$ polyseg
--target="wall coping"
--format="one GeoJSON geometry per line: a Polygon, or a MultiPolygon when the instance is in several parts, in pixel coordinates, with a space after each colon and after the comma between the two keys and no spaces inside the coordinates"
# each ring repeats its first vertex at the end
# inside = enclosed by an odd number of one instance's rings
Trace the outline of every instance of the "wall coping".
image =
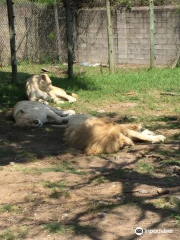
{"type": "MultiPolygon", "coordinates": [[[[148,6],[138,7],[133,7],[129,10],[128,10],[124,7],[118,7],[118,6],[112,10],[118,10],[127,12],[136,11],[149,11],[149,7],[148,6]]],[[[170,5],[168,6],[155,6],[154,9],[157,10],[180,10],[180,7],[178,6],[170,5]]],[[[77,11],[93,11],[106,10],[106,7],[95,7],[93,8],[82,8],[77,11]]]]}

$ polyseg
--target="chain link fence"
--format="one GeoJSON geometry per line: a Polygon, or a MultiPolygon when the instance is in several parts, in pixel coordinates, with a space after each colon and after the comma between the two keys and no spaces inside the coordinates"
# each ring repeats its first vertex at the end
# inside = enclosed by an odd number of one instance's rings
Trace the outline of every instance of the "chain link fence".
{"type": "MultiPolygon", "coordinates": [[[[16,45],[16,51],[18,68],[22,69],[22,67],[24,71],[32,71],[33,73],[34,65],[39,65],[46,64],[50,65],[65,61],[66,61],[67,50],[66,43],[66,19],[65,12],[63,8],[60,4],[55,4],[51,5],[39,3],[35,3],[28,0],[16,0],[14,3],[14,17],[16,45]]],[[[0,21],[0,66],[1,70],[7,72],[11,70],[10,63],[11,65],[10,48],[10,40],[8,22],[7,8],[6,1],[2,0],[0,3],[1,20],[0,21]]]]}
{"type": "MultiPolygon", "coordinates": [[[[48,4],[30,0],[16,0],[14,3],[14,19],[15,25],[18,72],[33,74],[39,73],[43,65],[47,66],[56,65],[67,61],[66,24],[66,14],[64,8],[59,4],[48,4]]],[[[150,37],[149,26],[149,12],[148,8],[136,9],[129,11],[117,8],[113,13],[114,39],[115,56],[116,64],[149,64],[149,41],[150,37]]],[[[74,28],[73,32],[74,36],[74,60],[78,63],[88,62],[91,64],[101,63],[106,64],[108,61],[108,46],[106,22],[106,11],[105,7],[96,7],[95,1],[91,1],[92,8],[88,7],[90,3],[88,0],[83,9],[78,9],[79,1],[75,1],[77,4],[73,13],[74,28]]],[[[164,8],[160,7],[156,9],[155,15],[157,20],[155,24],[156,30],[156,62],[160,65],[175,65],[179,60],[180,52],[179,48],[180,44],[180,35],[179,31],[180,21],[179,8],[175,5],[170,8],[164,8]]],[[[6,0],[0,0],[0,71],[11,73],[10,42],[6,0]]],[[[164,0],[163,3],[169,2],[164,0]]],[[[175,4],[176,1],[171,1],[175,4]]],[[[86,0],[83,1],[84,5],[86,0]]]]}

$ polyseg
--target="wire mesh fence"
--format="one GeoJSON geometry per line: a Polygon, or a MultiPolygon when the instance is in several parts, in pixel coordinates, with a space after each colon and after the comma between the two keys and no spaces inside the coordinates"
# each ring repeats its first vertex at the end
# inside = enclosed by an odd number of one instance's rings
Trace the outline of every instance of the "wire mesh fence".
{"type": "Polygon", "coordinates": [[[0,10],[1,14],[0,27],[0,65],[1,69],[2,67],[10,64],[10,57],[9,59],[10,53],[10,49],[9,36],[8,19],[7,14],[7,10],[6,3],[4,2],[0,2],[0,10]]]}
{"type": "MultiPolygon", "coordinates": [[[[55,0],[51,1],[51,4],[47,4],[41,1],[25,0],[16,0],[13,5],[14,9],[14,14],[16,45],[18,72],[27,72],[31,74],[39,73],[43,63],[47,66],[61,63],[67,61],[66,24],[66,16],[65,9],[55,0]]],[[[115,55],[115,60],[117,65],[124,64],[143,64],[148,65],[150,61],[150,42],[149,7],[128,10],[116,7],[113,13],[113,32],[115,55]]],[[[108,46],[106,16],[106,10],[103,4],[100,8],[93,4],[94,0],[89,7],[84,7],[81,9],[75,8],[73,14],[74,60],[78,63],[88,62],[91,65],[99,63],[104,64],[108,64],[108,46]]],[[[176,64],[179,60],[180,53],[179,49],[180,45],[180,9],[179,5],[174,5],[170,7],[157,7],[155,10],[155,41],[155,47],[156,63],[160,65],[167,65],[176,64]]],[[[6,0],[0,0],[0,70],[7,72],[11,72],[10,41],[6,0]]]]}
{"type": "MultiPolygon", "coordinates": [[[[33,71],[34,64],[52,64],[61,62],[66,60],[66,18],[64,9],[62,8],[60,4],[55,4],[51,5],[47,4],[34,2],[27,0],[16,0],[13,5],[14,11],[15,38],[16,40],[16,50],[17,62],[18,68],[26,70],[33,71]]],[[[10,51],[10,38],[9,34],[8,21],[7,8],[6,1],[1,1],[0,4],[1,19],[0,22],[0,66],[2,71],[9,71],[11,62],[10,51]]]]}

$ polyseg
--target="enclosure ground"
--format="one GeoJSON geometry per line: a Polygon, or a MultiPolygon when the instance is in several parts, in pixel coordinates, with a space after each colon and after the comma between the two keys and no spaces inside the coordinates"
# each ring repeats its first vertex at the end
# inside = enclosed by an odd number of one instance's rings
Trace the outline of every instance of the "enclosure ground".
{"type": "MultiPolygon", "coordinates": [[[[145,123],[158,134],[164,134],[167,138],[167,142],[160,144],[152,144],[138,143],[134,146],[125,148],[114,154],[108,155],[88,156],[64,146],[63,137],[63,130],[55,129],[48,125],[38,129],[24,129],[15,127],[11,118],[7,118],[3,113],[0,118],[0,143],[1,147],[0,154],[1,161],[0,174],[0,224],[1,228],[0,239],[59,240],[72,239],[85,240],[94,239],[98,240],[141,239],[151,239],[164,240],[179,239],[180,232],[179,225],[180,216],[178,210],[178,206],[172,201],[171,196],[180,192],[180,164],[179,159],[180,155],[179,148],[179,119],[175,116],[166,116],[154,111],[154,119],[145,123]],[[136,235],[134,230],[138,227],[145,229],[160,229],[173,230],[172,233],[151,234],[145,233],[141,236],[136,235]],[[159,193],[163,189],[167,189],[167,194],[159,193]]],[[[138,117],[131,118],[125,114],[128,108],[133,108],[132,104],[126,102],[126,108],[121,110],[115,105],[104,107],[105,114],[110,115],[116,122],[135,121],[138,117]],[[113,112],[108,112],[111,108],[113,112]]]]}

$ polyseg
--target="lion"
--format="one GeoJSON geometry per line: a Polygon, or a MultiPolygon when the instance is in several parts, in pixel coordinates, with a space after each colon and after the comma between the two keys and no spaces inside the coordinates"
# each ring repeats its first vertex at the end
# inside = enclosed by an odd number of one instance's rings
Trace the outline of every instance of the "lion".
{"type": "Polygon", "coordinates": [[[64,137],[65,143],[69,146],[80,150],[89,155],[91,154],[114,153],[124,146],[129,145],[134,145],[133,140],[140,140],[154,143],[163,142],[166,138],[162,135],[156,135],[148,130],[147,129],[142,132],[140,132],[142,128],[140,124],[118,124],[107,118],[97,118],[89,115],[83,114],[75,115],[71,116],[67,124],[64,137]]]}
{"type": "Polygon", "coordinates": [[[12,114],[17,126],[22,127],[33,127],[35,128],[40,127],[45,123],[53,123],[58,124],[67,123],[69,119],[69,116],[75,114],[75,111],[73,110],[61,111],[55,108],[50,107],[45,105],[42,103],[31,101],[21,101],[17,103],[14,105],[12,114]]]}
{"type": "Polygon", "coordinates": [[[53,86],[51,80],[47,74],[41,74],[39,75],[35,75],[29,78],[26,83],[26,92],[27,96],[30,101],[34,101],[41,102],[47,105],[49,101],[51,101],[55,103],[63,103],[65,102],[61,100],[65,100],[68,101],[71,103],[76,101],[77,96],[76,94],[72,94],[72,96],[68,95],[63,89],[53,86]]]}

